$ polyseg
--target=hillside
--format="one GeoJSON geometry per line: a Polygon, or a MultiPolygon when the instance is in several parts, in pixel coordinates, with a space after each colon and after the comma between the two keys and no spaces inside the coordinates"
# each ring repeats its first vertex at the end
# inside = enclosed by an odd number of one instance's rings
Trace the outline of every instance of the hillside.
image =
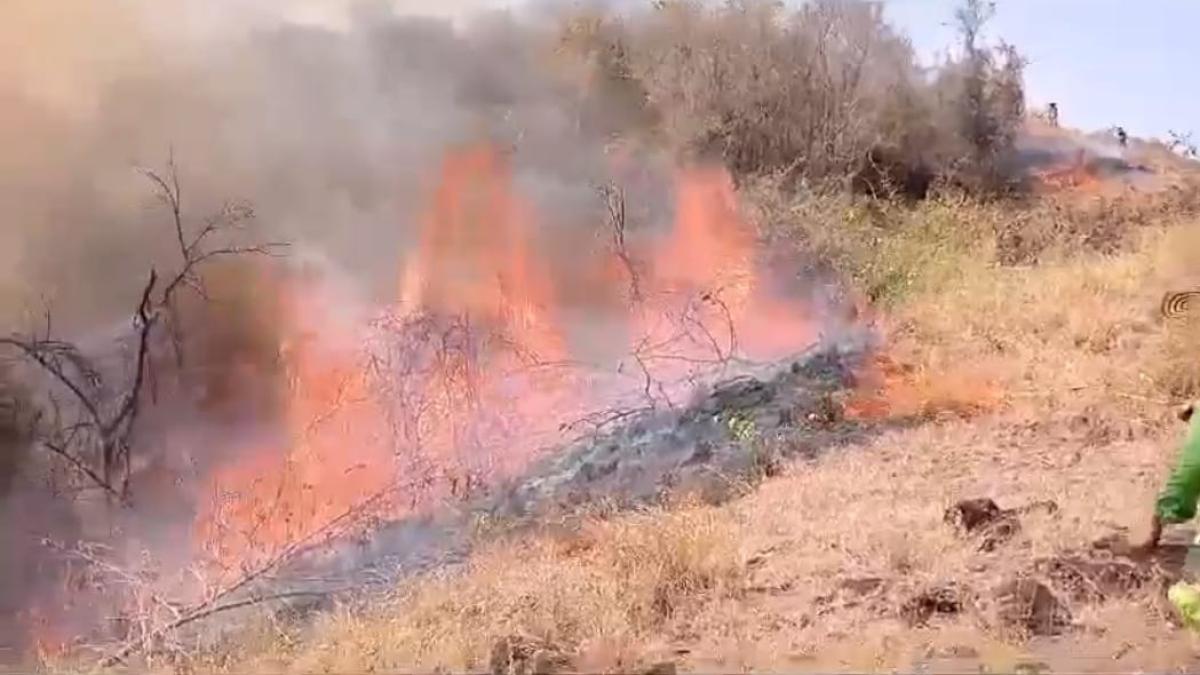
{"type": "Polygon", "coordinates": [[[993,4],[964,0],[953,13],[954,47],[930,64],[875,1],[575,3],[467,13],[451,22],[367,0],[301,18],[265,5],[182,0],[180,19],[166,22],[156,2],[131,0],[101,17],[85,0],[12,0],[0,13],[21,57],[0,82],[0,138],[17,149],[0,168],[0,205],[9,215],[0,298],[0,665],[54,672],[589,672],[1185,669],[1200,655],[1164,600],[1164,588],[1183,574],[1190,527],[1177,527],[1153,556],[1132,553],[1183,432],[1174,407],[1200,396],[1200,318],[1161,316],[1163,293],[1200,287],[1200,171],[1162,142],[1052,126],[1027,104],[1023,53],[987,32],[993,4]]]}
{"type": "MultiPolygon", "coordinates": [[[[785,462],[732,500],[711,505],[687,499],[633,513],[578,514],[515,533],[481,534],[477,549],[459,566],[419,576],[365,606],[334,611],[298,633],[268,625],[201,661],[220,670],[356,671],[407,668],[557,668],[575,671],[626,671],[669,663],[681,670],[887,670],[1006,670],[1038,662],[1054,671],[1171,670],[1192,667],[1198,657],[1191,636],[1173,624],[1153,575],[1092,548],[1105,537],[1143,537],[1155,495],[1183,431],[1171,407],[1195,393],[1200,373],[1189,357],[1194,344],[1186,324],[1164,325],[1155,313],[1160,295],[1185,285],[1200,253],[1196,190],[1183,163],[1154,173],[1155,190],[1098,171],[1083,185],[1055,185],[1019,211],[969,202],[940,200],[884,213],[880,248],[909,255],[910,278],[877,312],[886,347],[844,408],[852,415],[906,419],[907,423],[834,451],[785,462]],[[961,537],[943,518],[948,506],[979,497],[1021,512],[1014,532],[981,549],[979,536],[961,537]],[[1038,264],[997,264],[1009,227],[1035,234],[1064,218],[1088,230],[1054,229],[1038,264]],[[1026,576],[1043,582],[1057,608],[1031,604],[1034,619],[1014,617],[998,586],[1026,576]]],[[[814,205],[780,202],[758,206],[774,226],[795,228],[814,205]]],[[[1060,130],[1055,142],[1081,147],[1080,135],[1060,130]]],[[[853,260],[856,231],[838,243],[853,260]]],[[[1032,141],[1044,145],[1052,132],[1036,128],[1032,141]]],[[[798,433],[771,443],[804,443],[798,433]]]]}

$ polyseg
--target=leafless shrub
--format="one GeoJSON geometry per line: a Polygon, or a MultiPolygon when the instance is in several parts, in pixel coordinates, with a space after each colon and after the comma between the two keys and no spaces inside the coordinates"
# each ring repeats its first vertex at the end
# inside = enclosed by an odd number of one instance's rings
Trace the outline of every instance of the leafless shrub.
{"type": "Polygon", "coordinates": [[[92,592],[93,600],[101,596],[109,612],[107,625],[88,645],[76,645],[81,651],[96,653],[98,666],[105,667],[126,663],[139,653],[151,660],[180,661],[196,650],[185,639],[185,629],[210,618],[255,606],[304,598],[324,598],[343,589],[286,589],[272,583],[276,572],[306,555],[352,535],[404,486],[392,483],[352,504],[308,532],[270,550],[254,561],[248,561],[233,574],[211,568],[202,561],[173,572],[146,552],[136,561],[125,560],[106,546],[95,543],[69,545],[49,540],[43,542],[72,568],[75,587],[92,592]]]}
{"type": "Polygon", "coordinates": [[[627,239],[628,223],[625,192],[620,186],[613,184],[600,186],[599,191],[607,211],[612,253],[619,259],[629,278],[629,294],[631,303],[640,303],[643,299],[641,277],[637,264],[633,259],[627,239]]]}
{"type": "Polygon", "coordinates": [[[33,430],[38,446],[66,463],[74,475],[119,501],[128,502],[135,428],[154,376],[157,349],[164,340],[171,348],[179,365],[183,358],[177,313],[180,294],[187,291],[206,296],[201,273],[206,264],[221,258],[249,254],[269,255],[279,251],[284,244],[244,245],[229,242],[228,236],[242,231],[253,218],[252,208],[242,204],[228,204],[193,228],[186,221],[183,209],[183,193],[172,157],[165,174],[146,169],[142,173],[154,184],[158,198],[168,209],[179,256],[176,270],[164,277],[152,266],[133,312],[132,352],[124,369],[123,382],[113,383],[93,357],[84,353],[76,343],[55,337],[51,311],[45,310],[42,326],[28,333],[0,337],[0,346],[18,355],[44,377],[45,386],[41,388],[33,430]]]}

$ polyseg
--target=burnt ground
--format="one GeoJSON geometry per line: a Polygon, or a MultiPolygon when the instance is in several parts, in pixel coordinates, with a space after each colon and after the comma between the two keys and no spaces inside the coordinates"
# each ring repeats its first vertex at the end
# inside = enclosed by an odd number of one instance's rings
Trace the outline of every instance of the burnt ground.
{"type": "Polygon", "coordinates": [[[470,503],[449,505],[427,516],[385,524],[368,537],[320,550],[283,571],[272,583],[272,592],[309,591],[320,594],[291,609],[313,610],[336,601],[392,586],[401,577],[462,561],[473,547],[480,522],[499,523],[507,533],[599,507],[617,511],[651,505],[686,494],[716,504],[747,492],[759,479],[773,475],[787,459],[817,456],[841,446],[856,442],[906,421],[868,422],[849,419],[842,412],[842,400],[856,385],[855,373],[869,353],[866,335],[821,343],[792,358],[761,366],[736,377],[714,383],[675,410],[648,408],[565,446],[551,449],[521,477],[497,486],[470,503]]]}

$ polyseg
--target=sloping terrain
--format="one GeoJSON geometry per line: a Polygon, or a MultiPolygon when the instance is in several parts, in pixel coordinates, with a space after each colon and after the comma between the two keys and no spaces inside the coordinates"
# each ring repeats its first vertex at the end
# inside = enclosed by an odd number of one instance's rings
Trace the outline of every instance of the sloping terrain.
{"type": "MultiPolygon", "coordinates": [[[[1021,666],[1077,671],[1192,668],[1200,655],[1162,600],[1164,585],[1179,573],[1186,528],[1169,533],[1165,550],[1154,560],[1131,560],[1108,544],[1144,536],[1155,494],[1175,455],[1182,428],[1171,407],[1199,391],[1191,325],[1164,323],[1155,313],[1162,292],[1181,288],[1200,258],[1200,220],[1186,189],[1164,187],[1160,199],[1104,184],[1124,197],[1107,207],[1117,213],[1119,245],[1104,252],[1065,238],[1036,265],[997,266],[997,229],[975,226],[993,216],[987,206],[932,204],[916,216],[931,222],[942,218],[976,234],[968,246],[938,249],[915,281],[880,310],[887,351],[856,381],[857,395],[837,399],[838,413],[865,419],[918,421],[855,439],[834,454],[803,452],[812,432],[801,427],[766,435],[758,424],[730,436],[746,448],[785,447],[773,457],[795,456],[758,475],[757,489],[706,502],[682,496],[645,510],[578,508],[513,531],[497,520],[476,534],[473,552],[458,564],[408,580],[383,596],[324,613],[300,628],[265,622],[199,661],[219,669],[353,670],[410,667],[509,670],[625,670],[667,664],[685,670],[763,669],[778,670],[1009,670],[1021,666]]],[[[565,485],[587,476],[635,476],[606,468],[601,449],[586,446],[586,462],[557,458],[565,485]]],[[[1102,197],[1057,185],[1058,210],[1102,197]]],[[[1029,228],[1043,216],[1032,207],[1029,228]]],[[[1187,183],[1176,170],[1170,182],[1187,183]]]]}
{"type": "Polygon", "coordinates": [[[171,672],[489,671],[499,673],[785,670],[1186,668],[1196,654],[1163,602],[1163,588],[1182,573],[1187,527],[1154,557],[1131,555],[1182,430],[1171,408],[1200,394],[1200,322],[1157,315],[1163,293],[1200,283],[1200,180],[1161,144],[1051,128],[1027,119],[1023,57],[1011,45],[977,42],[991,5],[966,1],[955,16],[962,49],[928,68],[876,2],[676,2],[504,12],[449,25],[366,1],[337,26],[300,24],[270,8],[218,17],[197,35],[192,20],[163,22],[157,3],[133,0],[111,17],[18,0],[10,18],[25,57],[0,89],[14,113],[0,135],[35,152],[16,153],[0,189],[23,252],[0,280],[0,344],[0,662],[60,671],[114,667],[171,672]],[[108,31],[124,46],[101,59],[62,49],[108,31]]]}
{"type": "Polygon", "coordinates": [[[1085,196],[1116,196],[1131,191],[1139,193],[1156,193],[1179,185],[1180,177],[1188,173],[1188,161],[1169,152],[1159,143],[1133,139],[1123,148],[1114,133],[1098,132],[1087,134],[1069,129],[1051,127],[1040,120],[1030,119],[1017,141],[1015,160],[1022,170],[1036,176],[1041,190],[1051,192],[1064,190],[1085,196]]]}

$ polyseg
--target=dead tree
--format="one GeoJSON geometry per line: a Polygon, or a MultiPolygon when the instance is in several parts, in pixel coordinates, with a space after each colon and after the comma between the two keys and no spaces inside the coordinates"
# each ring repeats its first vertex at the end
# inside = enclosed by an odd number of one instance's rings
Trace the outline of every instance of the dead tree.
{"type": "Polygon", "coordinates": [[[120,503],[128,503],[133,437],[155,364],[153,345],[165,337],[173,346],[177,359],[183,359],[177,314],[179,294],[190,291],[206,298],[201,272],[206,264],[217,259],[248,254],[273,255],[282,250],[284,243],[248,245],[217,243],[221,239],[244,230],[254,217],[253,209],[242,203],[228,203],[194,228],[186,222],[178,173],[172,156],[164,173],[146,169],[140,172],[152,182],[158,199],[167,207],[179,257],[174,271],[164,275],[151,265],[132,313],[134,353],[125,380],[116,390],[106,382],[99,366],[73,342],[55,337],[51,311],[46,310],[42,327],[29,333],[0,336],[0,347],[12,350],[46,377],[43,401],[33,430],[38,446],[65,461],[73,471],[120,503]]]}

